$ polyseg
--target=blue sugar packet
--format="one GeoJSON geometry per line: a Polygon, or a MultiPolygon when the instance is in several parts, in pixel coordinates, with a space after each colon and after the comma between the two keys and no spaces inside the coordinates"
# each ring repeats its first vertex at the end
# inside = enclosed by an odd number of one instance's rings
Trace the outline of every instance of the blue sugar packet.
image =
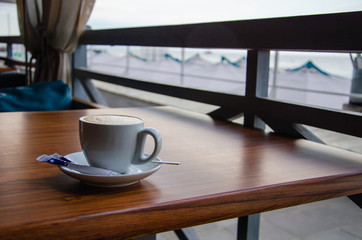
{"type": "Polygon", "coordinates": [[[101,176],[121,176],[122,174],[106,169],[95,167],[84,165],[80,165],[71,160],[64,157],[56,153],[55,153],[51,155],[45,155],[45,154],[38,157],[37,158],[36,160],[43,162],[47,162],[54,165],[66,167],[69,169],[76,171],[82,174],[101,176]]]}

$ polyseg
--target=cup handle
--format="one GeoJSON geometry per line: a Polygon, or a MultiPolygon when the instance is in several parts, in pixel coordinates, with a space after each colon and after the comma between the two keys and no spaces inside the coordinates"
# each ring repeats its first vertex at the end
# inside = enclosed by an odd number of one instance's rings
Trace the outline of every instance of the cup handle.
{"type": "Polygon", "coordinates": [[[147,162],[157,157],[161,149],[162,143],[162,139],[161,135],[159,131],[153,128],[145,128],[138,133],[137,151],[135,161],[134,159],[133,164],[142,164],[147,162]],[[144,148],[146,140],[146,136],[149,134],[153,137],[155,146],[153,151],[152,154],[147,157],[144,154],[144,148]]]}

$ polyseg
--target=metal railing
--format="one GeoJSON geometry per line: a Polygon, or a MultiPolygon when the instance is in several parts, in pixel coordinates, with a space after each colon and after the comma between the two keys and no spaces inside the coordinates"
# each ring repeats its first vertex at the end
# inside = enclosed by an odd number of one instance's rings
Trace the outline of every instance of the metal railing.
{"type": "Polygon", "coordinates": [[[356,52],[362,52],[362,46],[360,42],[362,38],[361,26],[362,12],[345,13],[253,20],[207,23],[170,26],[149,27],[103,30],[86,30],[78,43],[83,46],[90,45],[152,46],[161,47],[247,49],[247,62],[245,95],[236,95],[202,90],[145,81],[107,74],[86,69],[85,58],[85,48],[73,55],[73,61],[74,91],[82,85],[90,95],[92,100],[96,101],[98,96],[92,96],[92,87],[90,83],[92,79],[170,96],[214,105],[220,107],[208,114],[213,117],[226,120],[235,118],[244,114],[244,126],[255,127],[263,127],[262,120],[277,132],[295,137],[302,137],[317,141],[319,140],[302,126],[308,125],[360,137],[362,137],[362,130],[360,126],[362,119],[361,114],[357,113],[321,108],[274,100],[267,98],[269,73],[269,61],[270,51],[276,50],[299,51],[356,52]]]}

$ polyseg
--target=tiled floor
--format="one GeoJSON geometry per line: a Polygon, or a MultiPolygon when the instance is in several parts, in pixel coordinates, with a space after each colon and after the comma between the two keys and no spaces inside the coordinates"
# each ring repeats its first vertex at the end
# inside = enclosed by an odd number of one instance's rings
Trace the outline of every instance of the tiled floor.
{"type": "MultiPolygon", "coordinates": [[[[362,240],[362,210],[347,198],[339,198],[319,202],[268,212],[261,214],[260,239],[263,240],[362,240]]],[[[227,240],[236,239],[236,229],[237,219],[230,220],[214,223],[198,226],[194,228],[201,240],[227,240]]],[[[178,239],[173,232],[167,232],[156,235],[158,240],[176,240],[178,239]]]]}

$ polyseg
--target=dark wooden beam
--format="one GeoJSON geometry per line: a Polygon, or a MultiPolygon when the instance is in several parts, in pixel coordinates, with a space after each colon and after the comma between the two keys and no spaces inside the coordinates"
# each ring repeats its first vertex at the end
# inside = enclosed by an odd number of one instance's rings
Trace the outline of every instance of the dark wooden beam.
{"type": "Polygon", "coordinates": [[[244,121],[244,125],[248,127],[253,127],[261,129],[264,129],[265,125],[257,118],[254,106],[255,99],[258,97],[267,97],[268,92],[269,68],[269,63],[270,51],[254,50],[249,50],[247,59],[246,86],[245,94],[246,104],[248,106],[245,110],[244,121]]]}
{"type": "Polygon", "coordinates": [[[0,42],[4,43],[13,44],[22,44],[23,42],[22,37],[20,36],[0,36],[0,42]]]}
{"type": "Polygon", "coordinates": [[[208,115],[215,119],[222,120],[233,120],[243,115],[242,110],[243,112],[242,108],[238,107],[234,107],[234,108],[227,106],[222,106],[216,110],[212,111],[213,112],[208,113],[208,115]]]}
{"type": "Polygon", "coordinates": [[[217,106],[228,106],[232,109],[239,109],[235,112],[242,112],[245,106],[243,101],[244,97],[236,95],[201,90],[188,88],[162,84],[127,78],[119,76],[109,75],[104,73],[92,71],[84,69],[75,69],[74,71],[75,77],[86,79],[95,79],[110,83],[145,91],[152,92],[169,96],[176,97],[193,101],[210,104],[217,106]]]}
{"type": "Polygon", "coordinates": [[[279,125],[283,123],[293,123],[307,125],[351,135],[353,136],[362,137],[361,116],[359,113],[346,112],[335,110],[327,109],[311,106],[307,106],[295,103],[291,103],[261,98],[256,98],[254,105],[256,114],[268,124],[275,122],[280,122],[279,125]]]}
{"type": "Polygon", "coordinates": [[[360,42],[362,38],[362,32],[357,30],[362,28],[362,12],[351,12],[347,13],[325,14],[318,15],[274,18],[268,19],[247,20],[180,25],[151,27],[131,28],[104,30],[95,30],[85,31],[79,40],[79,44],[114,45],[147,46],[181,47],[200,48],[223,48],[248,49],[302,50],[331,51],[353,52],[362,50],[362,46],[360,42]]]}

